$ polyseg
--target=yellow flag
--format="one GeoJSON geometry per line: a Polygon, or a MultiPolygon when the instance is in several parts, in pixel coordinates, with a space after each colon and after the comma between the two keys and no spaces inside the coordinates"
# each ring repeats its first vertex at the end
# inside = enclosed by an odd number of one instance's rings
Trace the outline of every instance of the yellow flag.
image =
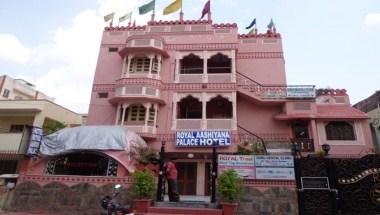
{"type": "Polygon", "coordinates": [[[114,12],[109,14],[105,16],[104,17],[104,21],[106,22],[112,19],[112,21],[115,13],[114,12]]]}
{"type": "Polygon", "coordinates": [[[182,6],[182,0],[175,0],[174,2],[169,5],[164,9],[163,14],[165,15],[175,12],[181,8],[182,6]]]}

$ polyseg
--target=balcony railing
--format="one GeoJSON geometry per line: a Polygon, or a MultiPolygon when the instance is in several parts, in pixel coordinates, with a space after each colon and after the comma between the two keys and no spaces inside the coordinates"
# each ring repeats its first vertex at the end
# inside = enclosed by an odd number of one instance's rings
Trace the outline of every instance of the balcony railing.
{"type": "Polygon", "coordinates": [[[197,129],[233,129],[233,119],[176,119],[176,129],[182,130],[197,129]]]}
{"type": "Polygon", "coordinates": [[[315,151],[314,147],[314,143],[313,139],[303,138],[294,138],[290,140],[293,144],[297,144],[300,151],[301,152],[313,152],[315,151]]]}
{"type": "Polygon", "coordinates": [[[221,74],[216,73],[214,74],[179,74],[179,78],[178,79],[179,83],[229,83],[233,82],[233,75],[230,73],[219,73],[221,74]]]}
{"type": "Polygon", "coordinates": [[[4,152],[2,151],[8,152],[12,152],[17,153],[19,150],[20,146],[22,142],[23,133],[22,132],[20,133],[0,133],[0,152],[4,152]]]}

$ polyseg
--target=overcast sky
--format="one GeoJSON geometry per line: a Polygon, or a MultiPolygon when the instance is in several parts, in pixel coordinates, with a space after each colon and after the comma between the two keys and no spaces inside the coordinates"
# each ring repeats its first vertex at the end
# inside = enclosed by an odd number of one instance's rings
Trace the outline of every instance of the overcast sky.
{"type": "MultiPolygon", "coordinates": [[[[214,23],[238,23],[240,33],[246,33],[245,27],[256,17],[259,32],[265,32],[268,23],[272,17],[278,32],[282,34],[288,84],[313,84],[319,87],[344,88],[348,90],[353,104],[367,97],[380,88],[380,0],[225,0],[211,0],[212,16],[214,23]]],[[[144,25],[151,15],[138,16],[136,8],[150,0],[65,0],[61,1],[43,0],[0,0],[0,75],[5,74],[15,78],[22,78],[36,85],[39,90],[56,98],[56,102],[79,113],[87,113],[93,79],[103,26],[103,16],[116,10],[116,17],[121,16],[133,9],[137,25],[144,25]]],[[[205,0],[183,0],[184,19],[199,19],[205,0]]],[[[173,0],[156,0],[156,9],[157,19],[178,19],[178,13],[162,17],[162,9],[173,0]]]]}

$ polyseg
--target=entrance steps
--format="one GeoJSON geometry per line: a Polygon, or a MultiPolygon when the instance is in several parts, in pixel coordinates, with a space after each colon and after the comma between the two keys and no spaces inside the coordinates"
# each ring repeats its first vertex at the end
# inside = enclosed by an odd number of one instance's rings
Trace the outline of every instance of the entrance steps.
{"type": "Polygon", "coordinates": [[[148,212],[144,215],[160,215],[164,214],[181,215],[221,215],[223,214],[221,209],[217,209],[217,204],[213,203],[203,202],[155,202],[154,206],[148,208],[148,212]]]}

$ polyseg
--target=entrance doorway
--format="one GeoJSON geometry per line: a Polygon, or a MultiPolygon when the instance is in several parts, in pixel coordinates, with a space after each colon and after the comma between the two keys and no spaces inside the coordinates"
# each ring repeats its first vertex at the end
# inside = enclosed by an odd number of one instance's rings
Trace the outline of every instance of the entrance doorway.
{"type": "Polygon", "coordinates": [[[196,195],[196,190],[197,170],[197,163],[193,162],[194,163],[176,163],[176,165],[178,172],[178,190],[180,195],[196,195]]]}

